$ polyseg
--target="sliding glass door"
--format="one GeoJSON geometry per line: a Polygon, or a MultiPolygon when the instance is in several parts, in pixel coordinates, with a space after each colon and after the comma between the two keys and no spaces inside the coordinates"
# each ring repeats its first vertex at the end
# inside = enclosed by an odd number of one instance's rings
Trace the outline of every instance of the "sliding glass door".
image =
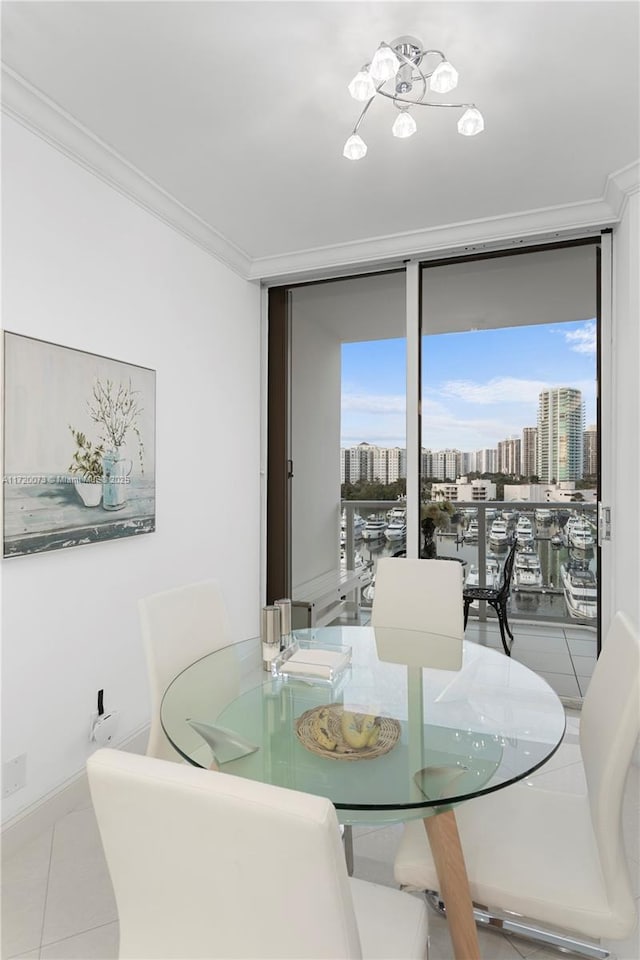
{"type": "MultiPolygon", "coordinates": [[[[270,293],[287,342],[270,343],[270,391],[281,404],[270,401],[269,476],[277,472],[281,506],[285,489],[286,505],[269,533],[270,555],[285,574],[272,582],[270,600],[285,593],[303,598],[328,571],[368,570],[361,582],[364,614],[374,595],[376,558],[389,555],[456,557],[463,565],[465,578],[487,583],[498,577],[510,541],[519,539],[510,610],[512,618],[581,628],[583,641],[597,634],[599,592],[596,520],[599,489],[598,354],[598,239],[479,257],[408,264],[401,270],[285,288],[270,293]],[[436,516],[435,536],[426,544],[421,519],[436,516]],[[287,543],[281,551],[272,549],[278,538],[287,543]]],[[[338,604],[324,614],[338,617],[346,614],[338,604]]],[[[488,612],[479,608],[472,616],[485,623],[488,612]]]]}

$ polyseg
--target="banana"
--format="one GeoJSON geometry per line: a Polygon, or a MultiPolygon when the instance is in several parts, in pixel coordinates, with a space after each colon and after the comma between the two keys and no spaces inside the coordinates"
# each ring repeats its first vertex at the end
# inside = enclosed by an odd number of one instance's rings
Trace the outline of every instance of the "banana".
{"type": "Polygon", "coordinates": [[[312,730],[312,734],[317,743],[325,749],[332,751],[336,749],[337,745],[337,741],[331,736],[328,725],[329,715],[329,711],[325,709],[321,709],[314,717],[311,726],[312,730]]]}
{"type": "Polygon", "coordinates": [[[380,726],[376,723],[371,732],[367,741],[367,746],[374,746],[377,742],[379,738],[380,734],[380,726]]]}
{"type": "MultiPolygon", "coordinates": [[[[343,711],[341,719],[341,728],[342,736],[349,746],[355,749],[360,749],[370,744],[369,740],[377,729],[375,716],[343,711]]],[[[375,739],[377,741],[377,733],[375,739]]]]}

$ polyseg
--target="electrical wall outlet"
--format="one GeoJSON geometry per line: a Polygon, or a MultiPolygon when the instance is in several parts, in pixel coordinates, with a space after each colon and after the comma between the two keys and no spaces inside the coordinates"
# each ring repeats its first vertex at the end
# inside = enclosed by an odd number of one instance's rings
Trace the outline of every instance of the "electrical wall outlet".
{"type": "Polygon", "coordinates": [[[119,713],[116,711],[107,714],[97,715],[92,726],[89,739],[101,746],[111,746],[118,726],[119,713]]]}
{"type": "Polygon", "coordinates": [[[7,798],[25,786],[26,782],[26,754],[22,754],[2,764],[2,797],[7,798]]]}

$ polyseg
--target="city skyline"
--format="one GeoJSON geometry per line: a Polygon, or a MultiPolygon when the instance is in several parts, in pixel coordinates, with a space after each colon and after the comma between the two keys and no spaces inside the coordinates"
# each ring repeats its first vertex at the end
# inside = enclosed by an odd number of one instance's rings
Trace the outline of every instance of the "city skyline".
{"type": "MultiPolygon", "coordinates": [[[[433,450],[456,449],[467,451],[497,447],[498,442],[512,436],[521,438],[524,427],[536,427],[539,395],[545,390],[567,386],[581,390],[585,411],[585,426],[596,422],[596,320],[587,320],[436,335],[424,338],[422,405],[423,434],[421,446],[433,450]]],[[[386,447],[406,446],[405,429],[406,340],[402,339],[342,344],[341,447],[351,447],[362,441],[386,447]]]]}

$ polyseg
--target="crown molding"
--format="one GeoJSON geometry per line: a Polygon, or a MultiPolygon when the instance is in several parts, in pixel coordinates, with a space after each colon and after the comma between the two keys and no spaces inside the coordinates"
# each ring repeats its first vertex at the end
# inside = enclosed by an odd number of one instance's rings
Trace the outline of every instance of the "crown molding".
{"type": "Polygon", "coordinates": [[[262,281],[268,284],[355,273],[360,269],[382,269],[398,266],[406,259],[431,259],[452,254],[463,254],[581,236],[614,226],[621,219],[629,197],[640,189],[640,160],[608,176],[603,198],[488,218],[265,257],[252,258],[196,214],[187,208],[39,90],[6,65],[2,65],[2,109],[8,115],[77,163],[247,280],[262,281]]]}
{"type": "Polygon", "coordinates": [[[608,177],[605,189],[604,198],[615,214],[618,221],[622,218],[629,199],[632,195],[640,191],[640,159],[622,169],[613,173],[608,177]]]}
{"type": "Polygon", "coordinates": [[[245,279],[249,278],[251,261],[248,255],[172,196],[54,102],[10,68],[2,64],[2,111],[94,175],[217,259],[245,279]]]}
{"type": "Polygon", "coordinates": [[[545,242],[590,234],[615,224],[619,218],[604,199],[600,199],[453,224],[427,229],[303,251],[286,255],[253,259],[250,278],[271,283],[282,282],[285,278],[308,279],[340,267],[354,268],[372,263],[380,265],[416,258],[425,259],[452,254],[461,254],[538,242],[545,242]]]}

